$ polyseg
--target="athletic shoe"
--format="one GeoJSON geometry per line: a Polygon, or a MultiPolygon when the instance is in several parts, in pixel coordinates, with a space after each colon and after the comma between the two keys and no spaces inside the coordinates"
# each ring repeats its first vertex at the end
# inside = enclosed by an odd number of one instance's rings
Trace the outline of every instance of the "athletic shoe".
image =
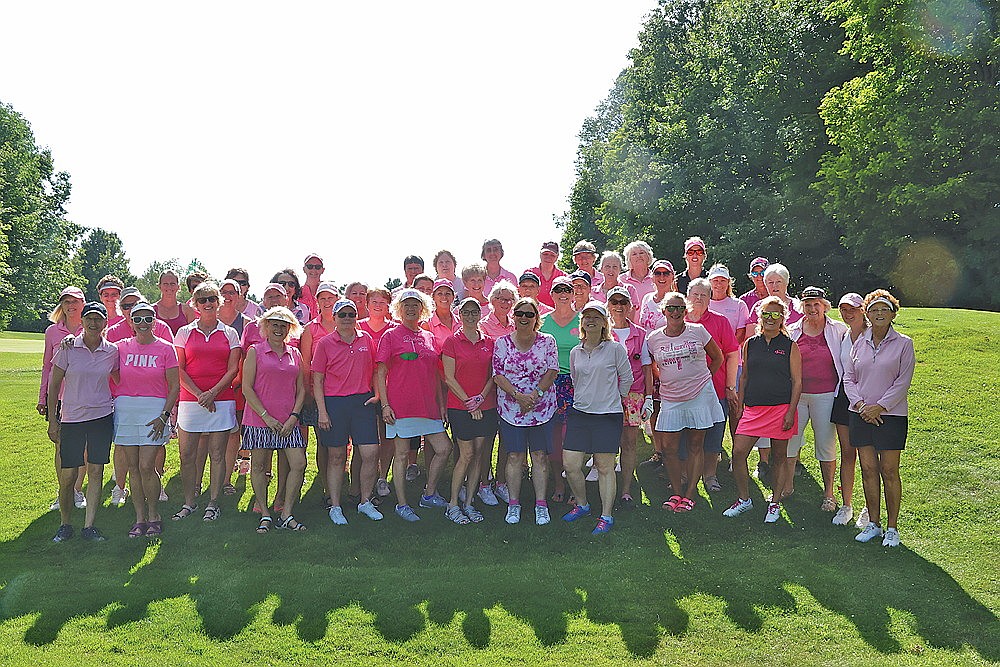
{"type": "Polygon", "coordinates": [[[545,525],[551,522],[550,514],[547,506],[537,505],[535,507],[535,519],[536,525],[545,525]]]}
{"type": "Polygon", "coordinates": [[[111,504],[116,507],[121,507],[125,504],[129,494],[129,489],[116,486],[113,489],[111,496],[111,504]]]}
{"type": "Polygon", "coordinates": [[[473,523],[478,523],[484,521],[485,518],[483,514],[470,504],[465,506],[463,510],[466,515],[471,521],[473,523]]]}
{"type": "Polygon", "coordinates": [[[395,508],[395,513],[403,519],[409,522],[415,522],[420,520],[420,517],[407,505],[397,505],[395,508]]]}
{"type": "Polygon", "coordinates": [[[735,517],[753,509],[753,504],[751,499],[747,498],[748,499],[738,499],[727,509],[723,512],[723,516],[728,517],[735,517]]]}
{"type": "Polygon", "coordinates": [[[64,524],[59,527],[52,541],[58,543],[66,541],[72,538],[74,534],[74,530],[72,525],[64,524]]]}
{"type": "Polygon", "coordinates": [[[773,523],[777,522],[780,516],[781,507],[779,503],[770,502],[768,507],[764,521],[764,523],[773,523]]]}
{"type": "Polygon", "coordinates": [[[832,520],[832,525],[847,525],[851,520],[853,516],[853,510],[851,505],[842,505],[837,511],[832,520]]]}
{"type": "Polygon", "coordinates": [[[489,485],[481,485],[476,495],[477,495],[484,504],[488,506],[495,506],[499,504],[498,499],[489,485]]]}
{"type": "Polygon", "coordinates": [[[58,495],[55,500],[51,503],[49,507],[49,511],[58,511],[60,507],[59,504],[59,500],[58,495]]]}
{"type": "Polygon", "coordinates": [[[609,532],[614,523],[614,519],[611,516],[607,517],[601,516],[596,526],[592,531],[592,535],[600,535],[609,532]]]}
{"type": "Polygon", "coordinates": [[[439,494],[435,493],[431,495],[422,495],[418,506],[425,508],[444,508],[448,507],[448,501],[439,494]]]}
{"type": "Polygon", "coordinates": [[[370,500],[358,505],[358,513],[366,516],[372,520],[377,521],[383,519],[383,514],[377,509],[373,503],[370,500]]]}
{"type": "Polygon", "coordinates": [[[521,506],[518,504],[510,504],[509,503],[505,520],[509,524],[516,524],[520,522],[521,506]]]}
{"type": "Polygon", "coordinates": [[[472,522],[470,520],[458,505],[453,506],[449,505],[444,514],[447,519],[459,525],[467,525],[472,522]]]}
{"type": "Polygon", "coordinates": [[[339,506],[334,506],[329,509],[329,517],[332,522],[337,525],[347,525],[348,521],[345,516],[341,507],[339,506]]]}
{"type": "Polygon", "coordinates": [[[570,510],[570,511],[563,515],[562,519],[567,522],[572,522],[582,517],[589,515],[591,510],[589,505],[577,505],[570,510]]]}
{"type": "Polygon", "coordinates": [[[831,497],[824,497],[820,507],[821,511],[828,512],[835,512],[837,509],[837,504],[835,499],[831,497]]]}
{"type": "Polygon", "coordinates": [[[501,502],[505,503],[509,503],[510,499],[508,488],[505,483],[497,483],[495,486],[495,497],[501,502]]]}
{"type": "Polygon", "coordinates": [[[884,535],[882,546],[887,547],[898,547],[900,544],[900,539],[899,534],[896,528],[887,528],[884,535]]]}
{"type": "Polygon", "coordinates": [[[81,538],[87,541],[101,542],[106,540],[105,536],[94,526],[83,528],[81,532],[81,538]]]}
{"type": "Polygon", "coordinates": [[[867,507],[863,507],[855,523],[856,527],[860,530],[862,530],[869,524],[870,520],[868,509],[867,507]]]}
{"type": "Polygon", "coordinates": [[[407,466],[405,473],[405,481],[413,481],[419,476],[420,472],[419,467],[415,464],[411,464],[407,466]]]}
{"type": "Polygon", "coordinates": [[[85,495],[80,491],[74,491],[74,501],[75,507],[79,509],[83,509],[87,507],[87,501],[85,495]]]}
{"type": "Polygon", "coordinates": [[[386,480],[382,478],[379,478],[376,483],[375,489],[378,496],[383,497],[388,496],[391,492],[390,488],[386,480]]]}
{"type": "Polygon", "coordinates": [[[598,481],[599,477],[599,472],[594,465],[590,470],[588,474],[585,479],[585,481],[590,482],[594,482],[598,481]]]}
{"type": "Polygon", "coordinates": [[[882,536],[883,532],[880,526],[872,522],[869,522],[862,531],[855,538],[856,541],[864,543],[868,542],[873,539],[882,536]]]}

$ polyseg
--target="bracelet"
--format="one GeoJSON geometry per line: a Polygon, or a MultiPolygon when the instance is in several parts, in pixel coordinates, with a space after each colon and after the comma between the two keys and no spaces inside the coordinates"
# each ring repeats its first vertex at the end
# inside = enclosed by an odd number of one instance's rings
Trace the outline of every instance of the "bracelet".
{"type": "Polygon", "coordinates": [[[297,412],[291,412],[290,415],[295,417],[299,420],[301,421],[301,414],[297,412]]]}
{"type": "Polygon", "coordinates": [[[385,409],[391,409],[391,406],[387,405],[383,405],[382,408],[383,413],[385,409]]]}
{"type": "Polygon", "coordinates": [[[161,413],[161,415],[165,421],[168,419],[169,419],[171,413],[169,411],[165,411],[161,413]]]}

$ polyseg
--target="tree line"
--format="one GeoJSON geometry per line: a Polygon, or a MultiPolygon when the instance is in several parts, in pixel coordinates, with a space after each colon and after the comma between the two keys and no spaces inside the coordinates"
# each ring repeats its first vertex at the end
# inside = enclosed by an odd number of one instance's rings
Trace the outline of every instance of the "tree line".
{"type": "Polygon", "coordinates": [[[662,0],[643,25],[637,46],[607,96],[582,126],[568,211],[558,219],[566,249],[584,237],[602,247],[620,249],[635,238],[648,241],[660,256],[677,261],[687,237],[700,234],[709,245],[710,261],[725,261],[736,275],[758,254],[789,265],[796,286],[819,284],[838,294],[890,285],[911,305],[948,305],[998,309],[1000,292],[984,287],[996,284],[1000,219],[1000,36],[995,0],[662,0]]]}

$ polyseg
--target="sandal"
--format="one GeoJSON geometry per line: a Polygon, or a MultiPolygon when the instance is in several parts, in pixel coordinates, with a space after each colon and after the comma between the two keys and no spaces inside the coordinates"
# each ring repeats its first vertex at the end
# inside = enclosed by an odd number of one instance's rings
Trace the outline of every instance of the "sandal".
{"type": "Polygon", "coordinates": [[[229,496],[237,494],[237,490],[231,483],[227,483],[223,488],[223,494],[229,496]]]}
{"type": "Polygon", "coordinates": [[[273,521],[271,516],[266,516],[261,518],[258,525],[256,529],[256,533],[260,534],[264,534],[268,533],[273,521]]]}
{"type": "Polygon", "coordinates": [[[673,511],[676,513],[681,513],[688,512],[692,511],[695,505],[695,500],[685,497],[683,497],[676,505],[673,511]]]}
{"type": "Polygon", "coordinates": [[[177,521],[186,518],[196,511],[198,510],[198,505],[194,504],[193,506],[186,504],[172,516],[172,520],[177,521]]]}
{"type": "Polygon", "coordinates": [[[672,511],[676,511],[676,509],[680,503],[684,498],[678,495],[671,495],[669,499],[662,504],[662,509],[672,511]]]}
{"type": "Polygon", "coordinates": [[[712,492],[716,492],[721,491],[721,486],[717,477],[718,476],[709,476],[704,479],[704,485],[707,491],[712,492]]]}
{"type": "Polygon", "coordinates": [[[280,529],[284,529],[294,531],[304,531],[307,529],[305,525],[297,521],[293,515],[289,515],[286,519],[280,520],[277,526],[280,529]]]}
{"type": "Polygon", "coordinates": [[[455,505],[449,506],[445,513],[446,518],[459,525],[466,525],[470,523],[470,518],[464,514],[459,506],[455,505]]]}
{"type": "Polygon", "coordinates": [[[203,521],[208,522],[216,521],[219,517],[221,513],[220,508],[215,505],[207,505],[203,518],[203,521]]]}
{"type": "Polygon", "coordinates": [[[147,531],[148,524],[144,522],[135,522],[128,533],[128,537],[132,538],[136,538],[145,535],[147,531]]]}
{"type": "Polygon", "coordinates": [[[147,528],[145,534],[147,536],[158,536],[162,535],[162,520],[158,520],[156,521],[151,521],[147,524],[147,528]]]}

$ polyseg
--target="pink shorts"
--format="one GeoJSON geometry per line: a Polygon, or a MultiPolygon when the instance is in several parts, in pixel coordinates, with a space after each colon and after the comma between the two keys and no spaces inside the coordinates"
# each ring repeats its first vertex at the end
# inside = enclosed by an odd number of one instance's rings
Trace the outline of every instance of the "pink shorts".
{"type": "Polygon", "coordinates": [[[622,400],[623,406],[624,418],[623,425],[630,427],[637,427],[642,424],[641,413],[644,401],[644,394],[637,392],[629,392],[622,400]]]}
{"type": "Polygon", "coordinates": [[[782,430],[782,423],[788,408],[788,404],[770,406],[745,406],[736,431],[736,435],[743,435],[781,440],[787,440],[795,436],[798,431],[798,416],[796,411],[792,426],[788,431],[782,430]]]}

